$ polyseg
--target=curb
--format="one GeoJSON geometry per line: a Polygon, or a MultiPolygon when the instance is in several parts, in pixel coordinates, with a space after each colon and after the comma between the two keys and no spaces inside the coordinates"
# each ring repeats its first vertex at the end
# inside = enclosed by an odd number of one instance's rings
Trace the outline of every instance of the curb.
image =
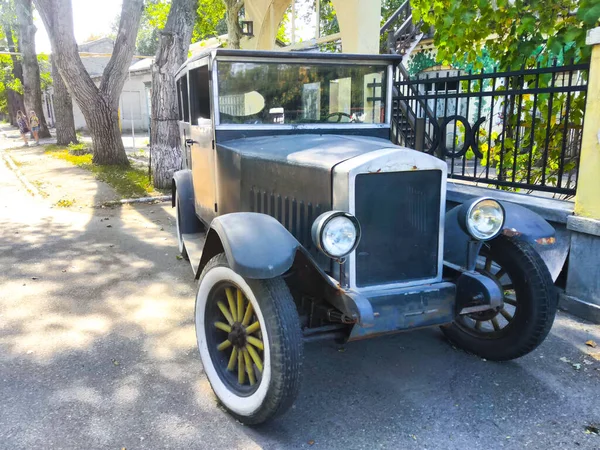
{"type": "Polygon", "coordinates": [[[136,198],[124,199],[116,201],[108,201],[101,204],[100,207],[111,206],[118,206],[126,204],[147,203],[158,203],[162,202],[171,201],[172,197],[171,195],[162,195],[164,196],[146,197],[136,198]]]}
{"type": "Polygon", "coordinates": [[[34,197],[43,198],[38,188],[31,184],[18,168],[14,162],[11,156],[7,154],[4,150],[0,150],[0,154],[5,162],[8,166],[15,174],[24,186],[29,193],[34,197]]]}

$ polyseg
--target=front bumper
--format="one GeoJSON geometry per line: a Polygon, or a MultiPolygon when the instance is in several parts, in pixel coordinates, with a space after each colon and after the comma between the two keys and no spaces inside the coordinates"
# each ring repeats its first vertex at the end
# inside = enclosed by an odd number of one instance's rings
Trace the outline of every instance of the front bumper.
{"type": "Polygon", "coordinates": [[[455,284],[450,282],[442,282],[423,286],[419,286],[386,290],[368,294],[368,296],[354,292],[348,292],[347,296],[351,297],[360,312],[360,321],[353,326],[348,341],[357,340],[371,337],[382,334],[398,332],[404,330],[446,324],[454,322],[456,311],[455,304],[457,288],[455,284]]]}

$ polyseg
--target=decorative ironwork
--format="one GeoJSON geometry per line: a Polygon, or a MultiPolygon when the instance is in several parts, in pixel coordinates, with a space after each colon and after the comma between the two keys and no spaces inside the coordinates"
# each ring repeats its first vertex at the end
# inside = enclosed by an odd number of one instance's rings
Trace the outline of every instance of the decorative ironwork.
{"type": "Polygon", "coordinates": [[[573,64],[558,67],[555,61],[553,66],[502,72],[475,73],[452,70],[423,73],[411,78],[401,65],[396,75],[392,135],[396,143],[433,154],[448,162],[449,178],[481,183],[504,189],[520,189],[549,192],[571,196],[575,194],[587,90],[588,64],[573,64]]]}

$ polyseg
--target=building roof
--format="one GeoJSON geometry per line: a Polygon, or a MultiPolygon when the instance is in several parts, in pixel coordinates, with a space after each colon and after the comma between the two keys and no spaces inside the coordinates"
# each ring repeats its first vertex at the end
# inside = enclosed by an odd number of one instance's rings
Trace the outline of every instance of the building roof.
{"type": "MultiPolygon", "coordinates": [[[[220,36],[211,38],[191,44],[189,47],[189,51],[193,56],[197,53],[204,53],[218,48],[227,41],[227,35],[222,35],[220,36]]],[[[151,71],[152,68],[153,58],[145,58],[135,62],[129,67],[129,71],[133,74],[134,73],[139,74],[151,71]]]]}
{"type": "Polygon", "coordinates": [[[78,44],[79,51],[86,51],[91,48],[96,47],[100,45],[106,45],[106,48],[110,47],[112,49],[114,46],[114,40],[109,37],[103,37],[95,40],[88,41],[78,44]]]}
{"type": "Polygon", "coordinates": [[[145,58],[138,61],[137,61],[129,67],[129,71],[133,73],[134,72],[143,72],[150,71],[152,66],[153,58],[145,58]]]}

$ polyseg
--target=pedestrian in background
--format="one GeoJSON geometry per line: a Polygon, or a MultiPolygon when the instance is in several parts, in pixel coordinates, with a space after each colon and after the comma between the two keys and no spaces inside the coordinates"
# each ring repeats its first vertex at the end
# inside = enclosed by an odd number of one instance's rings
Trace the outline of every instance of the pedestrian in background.
{"type": "Polygon", "coordinates": [[[35,139],[36,145],[39,145],[39,135],[40,123],[39,119],[36,114],[35,111],[31,110],[30,113],[29,122],[35,139]]]}
{"type": "Polygon", "coordinates": [[[20,110],[18,110],[17,115],[17,124],[19,128],[21,136],[24,142],[24,147],[28,147],[28,141],[26,133],[30,132],[29,128],[29,124],[26,115],[20,110]]]}

